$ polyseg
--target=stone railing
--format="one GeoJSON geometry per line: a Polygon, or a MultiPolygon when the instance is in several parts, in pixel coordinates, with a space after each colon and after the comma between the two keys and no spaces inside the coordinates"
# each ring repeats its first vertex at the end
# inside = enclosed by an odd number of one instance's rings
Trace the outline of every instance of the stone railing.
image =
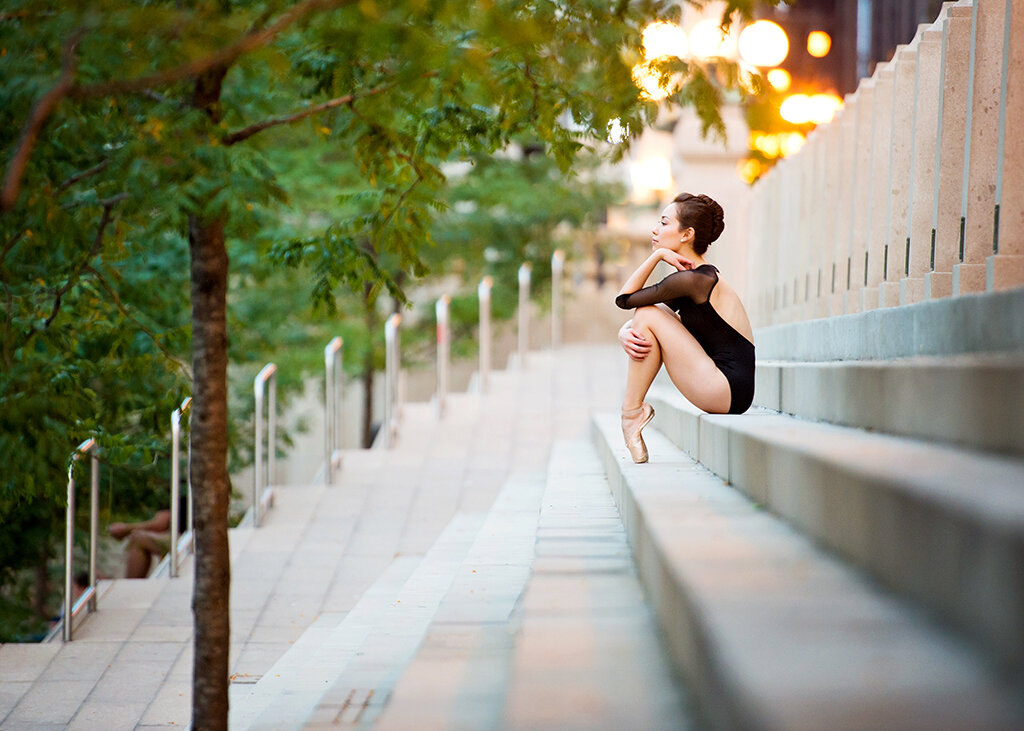
{"type": "Polygon", "coordinates": [[[1016,0],[961,0],[945,3],[935,23],[920,26],[915,38],[860,84],[831,123],[816,128],[800,153],[782,162],[753,188],[750,252],[750,310],[758,327],[909,304],[931,299],[1024,286],[1024,4],[1016,0]]]}

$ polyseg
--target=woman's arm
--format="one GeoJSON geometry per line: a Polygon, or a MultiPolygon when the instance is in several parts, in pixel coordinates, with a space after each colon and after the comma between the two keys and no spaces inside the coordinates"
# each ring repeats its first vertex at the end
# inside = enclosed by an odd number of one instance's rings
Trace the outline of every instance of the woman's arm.
{"type": "Polygon", "coordinates": [[[620,290],[619,295],[634,293],[643,287],[653,271],[658,262],[663,260],[662,252],[665,250],[660,248],[654,251],[632,274],[625,282],[620,290]]]}

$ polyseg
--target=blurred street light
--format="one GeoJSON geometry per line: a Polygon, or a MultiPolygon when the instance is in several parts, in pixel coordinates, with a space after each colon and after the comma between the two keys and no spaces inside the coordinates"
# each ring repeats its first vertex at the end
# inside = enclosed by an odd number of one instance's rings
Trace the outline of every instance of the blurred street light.
{"type": "Polygon", "coordinates": [[[655,59],[665,57],[671,57],[686,58],[688,51],[688,44],[686,35],[682,28],[674,23],[659,21],[648,25],[644,30],[642,36],[642,42],[645,59],[655,59]]]}
{"type": "Polygon", "coordinates": [[[788,97],[784,100],[780,108],[780,114],[785,121],[799,125],[811,123],[816,124],[822,124],[830,122],[842,105],[842,100],[835,94],[824,93],[815,95],[795,94],[788,97]]]}
{"type": "Polygon", "coordinates": [[[789,72],[784,69],[776,68],[769,71],[766,76],[767,81],[776,91],[783,92],[787,91],[790,87],[792,83],[792,78],[789,72]]]}
{"type": "Polygon", "coordinates": [[[832,40],[830,35],[823,31],[812,31],[807,38],[807,50],[810,55],[816,58],[824,58],[831,51],[832,40]]]}
{"type": "Polygon", "coordinates": [[[704,19],[695,24],[689,35],[690,52],[693,57],[705,61],[717,58],[736,60],[738,39],[734,32],[724,33],[719,22],[709,19],[704,19]]]}
{"type": "Polygon", "coordinates": [[[773,22],[765,20],[759,20],[744,28],[739,37],[739,55],[747,62],[753,65],[766,68],[775,67],[784,61],[789,51],[789,42],[786,33],[780,26],[773,22]]]}

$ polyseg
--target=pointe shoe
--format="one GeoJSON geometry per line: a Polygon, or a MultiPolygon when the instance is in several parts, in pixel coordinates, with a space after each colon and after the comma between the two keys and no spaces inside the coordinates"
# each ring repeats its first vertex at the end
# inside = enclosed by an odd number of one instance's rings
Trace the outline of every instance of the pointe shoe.
{"type": "Polygon", "coordinates": [[[639,464],[648,462],[648,452],[641,434],[642,429],[651,421],[655,414],[653,407],[645,401],[640,408],[622,412],[622,430],[625,444],[634,462],[639,464]]]}

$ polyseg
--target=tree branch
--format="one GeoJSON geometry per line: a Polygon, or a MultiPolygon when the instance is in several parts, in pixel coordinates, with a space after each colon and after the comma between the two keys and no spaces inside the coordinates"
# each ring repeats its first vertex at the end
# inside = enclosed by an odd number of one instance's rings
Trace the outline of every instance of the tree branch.
{"type": "Polygon", "coordinates": [[[17,150],[10,163],[0,196],[0,211],[12,208],[17,198],[25,169],[30,158],[36,141],[46,121],[59,102],[66,96],[73,86],[77,65],[76,49],[84,32],[77,30],[65,44],[62,56],[62,71],[56,84],[37,103],[34,107],[20,139],[17,150]]]}
{"type": "Polygon", "coordinates": [[[112,199],[104,205],[102,217],[92,246],[81,267],[71,275],[64,286],[57,291],[54,303],[50,315],[43,324],[43,330],[48,329],[58,314],[62,301],[63,296],[75,285],[83,270],[89,266],[88,262],[99,253],[105,231],[111,219],[111,208],[122,198],[118,195],[117,200],[112,199]]]}
{"type": "Polygon", "coordinates": [[[249,33],[233,43],[205,57],[191,61],[182,65],[137,78],[108,81],[79,86],[73,81],[78,62],[74,54],[82,35],[82,30],[74,32],[65,47],[61,74],[57,83],[34,107],[6,174],[0,196],[0,211],[10,210],[16,202],[25,170],[40,132],[57,105],[65,97],[81,100],[132,92],[142,92],[155,86],[160,86],[196,77],[218,66],[229,66],[241,56],[268,44],[294,23],[315,12],[338,8],[351,4],[356,0],[305,0],[292,8],[271,25],[249,33]]]}
{"type": "Polygon", "coordinates": [[[59,192],[65,190],[72,185],[82,180],[97,174],[109,166],[110,160],[106,159],[95,166],[84,171],[77,173],[61,183],[58,187],[59,192]]]}
{"type": "MultiPolygon", "coordinates": [[[[341,106],[351,105],[357,100],[371,97],[382,93],[395,87],[397,82],[382,85],[361,93],[354,92],[290,114],[265,120],[228,134],[222,141],[224,145],[229,146],[245,140],[262,131],[273,127],[297,122],[324,111],[341,106]]],[[[420,78],[430,78],[438,75],[437,71],[423,73],[420,78]]]]}
{"type": "Polygon", "coordinates": [[[92,98],[127,92],[135,92],[196,77],[219,66],[229,66],[240,57],[270,43],[287,28],[312,13],[338,8],[351,4],[356,0],[305,0],[284,13],[277,21],[267,27],[250,32],[238,40],[205,57],[191,61],[182,65],[137,78],[117,80],[73,87],[68,95],[77,99],[92,98]]]}

